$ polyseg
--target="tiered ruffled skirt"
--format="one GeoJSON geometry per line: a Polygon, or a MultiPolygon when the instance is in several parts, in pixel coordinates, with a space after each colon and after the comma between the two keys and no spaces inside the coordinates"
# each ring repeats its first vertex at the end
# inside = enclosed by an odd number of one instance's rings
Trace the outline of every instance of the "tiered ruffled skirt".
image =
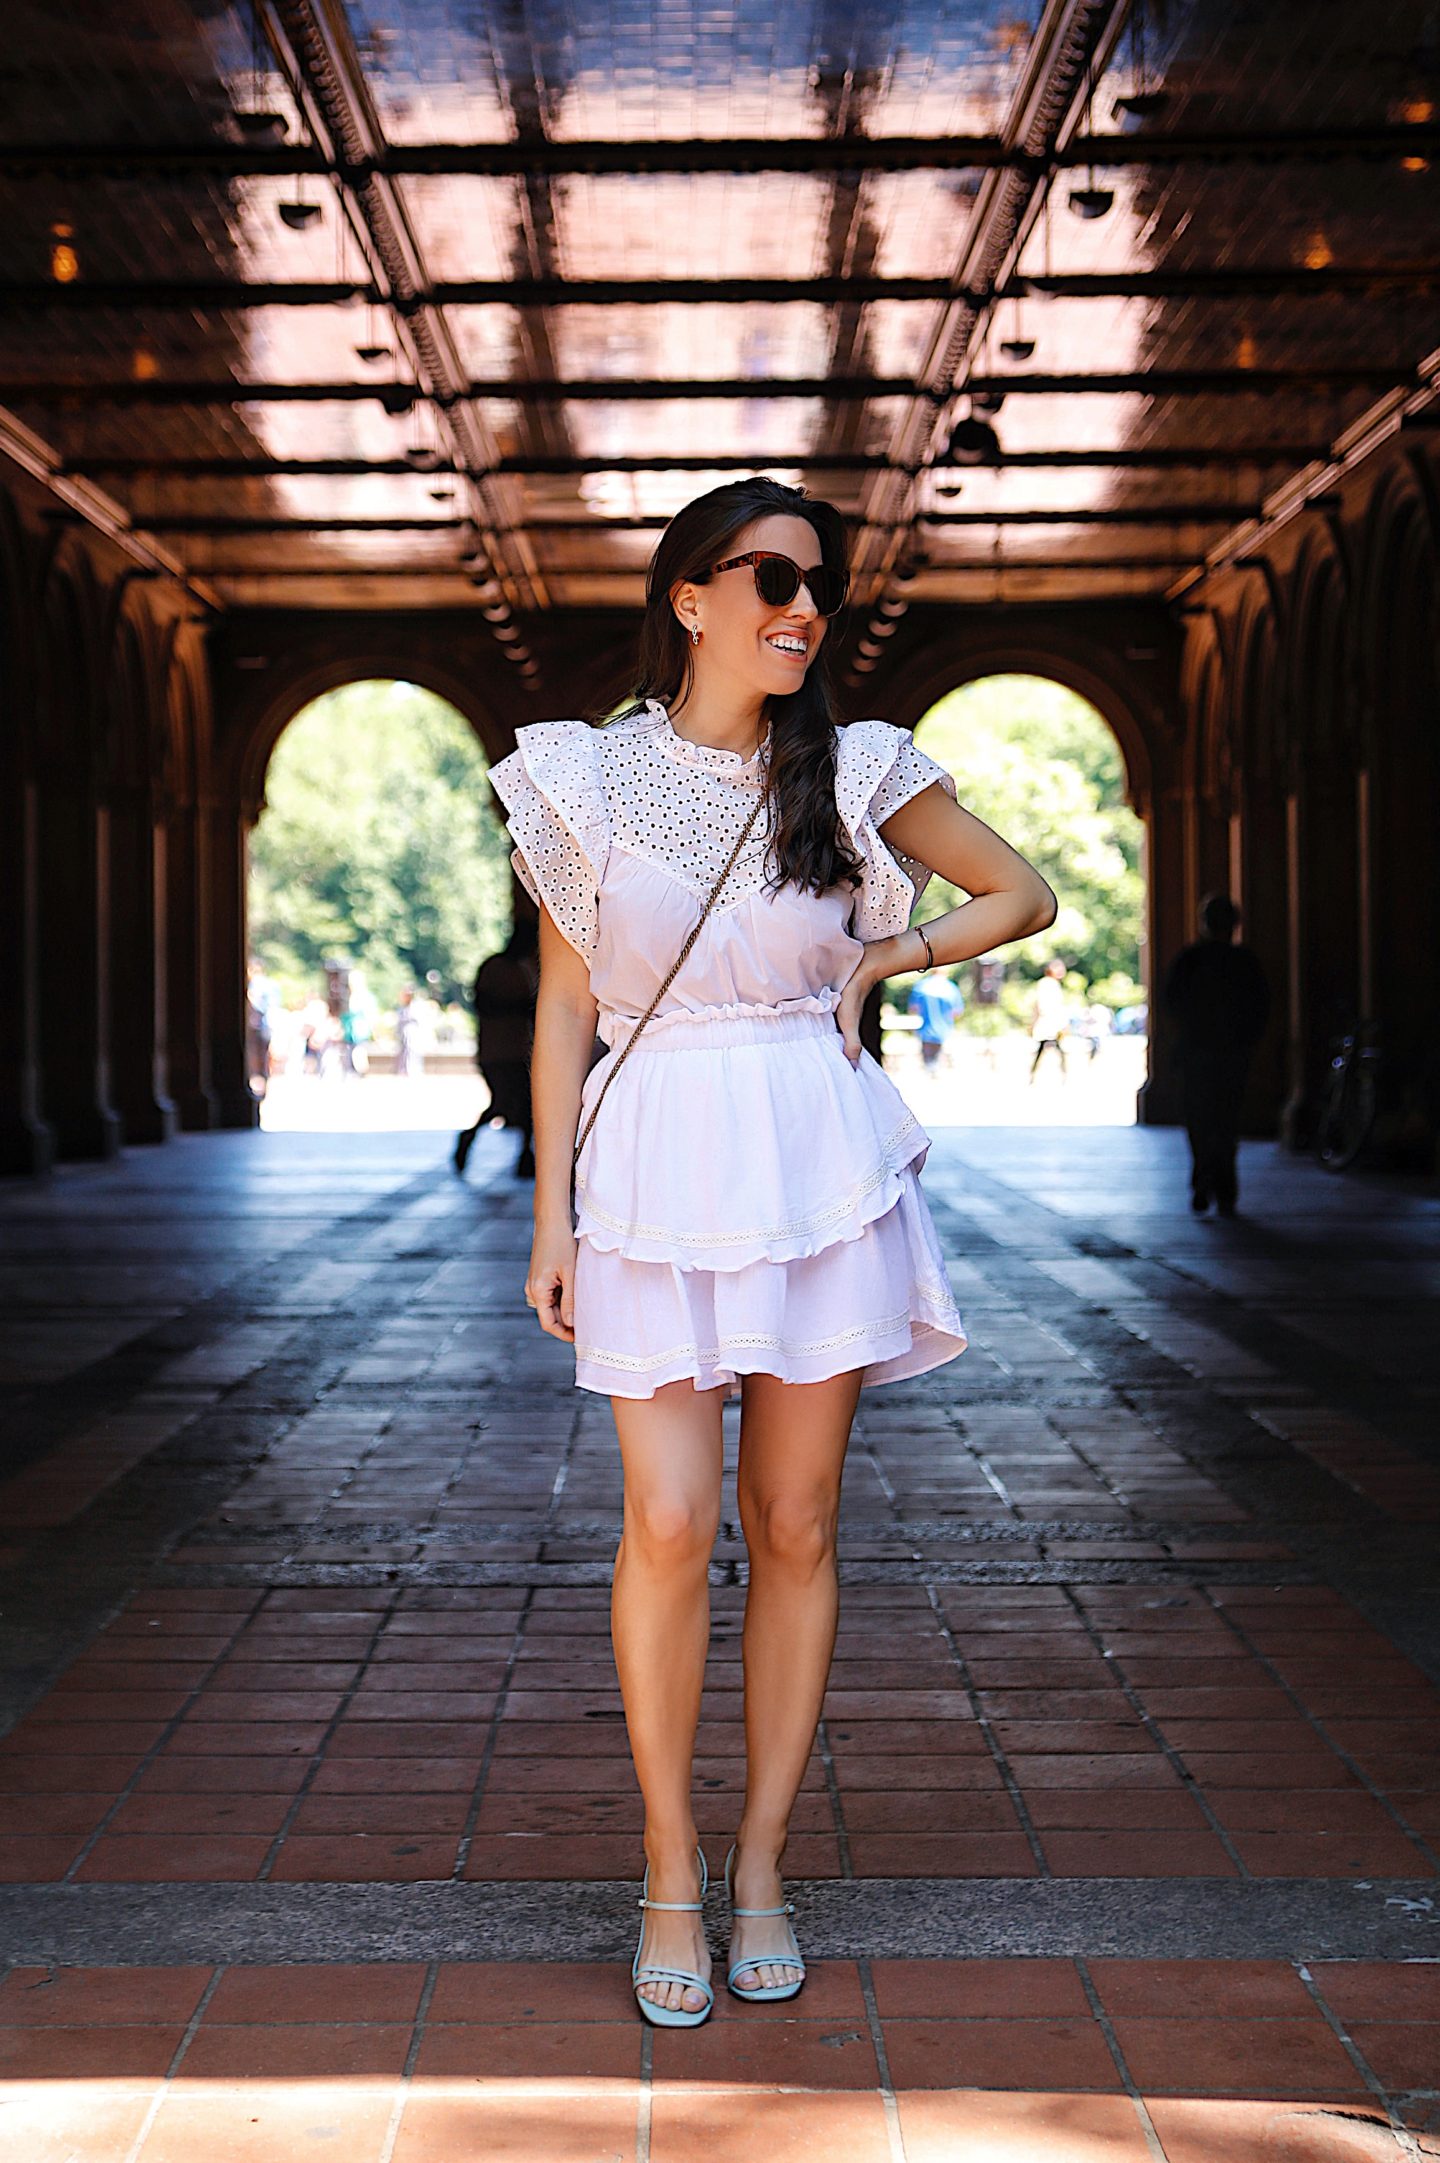
{"type": "MultiPolygon", "coordinates": [[[[918,1375],[960,1354],[966,1342],[933,1225],[917,1181],[930,1140],[868,1052],[851,1068],[826,999],[798,999],[770,1009],[736,1006],[670,1013],[652,1020],[606,1098],[576,1169],[576,1382],[582,1387],[613,1396],[642,1397],[679,1378],[739,1395],[739,1376],[757,1371],[807,1383],[860,1367],[863,1388],[918,1375]]],[[[624,1039],[585,1081],[582,1126],[624,1039]]]]}

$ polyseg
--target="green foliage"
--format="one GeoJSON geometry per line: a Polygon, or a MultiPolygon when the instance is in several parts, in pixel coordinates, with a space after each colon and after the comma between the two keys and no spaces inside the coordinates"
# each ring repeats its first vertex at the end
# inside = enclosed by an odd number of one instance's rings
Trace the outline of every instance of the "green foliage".
{"type": "Polygon", "coordinates": [[[445,702],[412,684],[374,681],[352,684],[318,699],[291,722],[273,755],[266,781],[267,807],[251,843],[250,946],[290,998],[316,991],[326,958],[363,965],[382,1007],[408,982],[424,987],[430,971],[440,978],[428,989],[444,1004],[465,995],[479,960],[502,944],[510,924],[509,838],[492,810],[485,757],[467,723],[445,702]]]}
{"type": "MultiPolygon", "coordinates": [[[[1144,897],[1141,863],[1142,823],[1125,805],[1123,765],[1116,740],[1101,716],[1083,698],[1047,679],[1012,674],[984,679],[947,695],[926,715],[915,733],[918,744],[956,776],[960,802],[1003,836],[1040,871],[1055,891],[1060,911],[1052,928],[1006,951],[1009,974],[1032,981],[1057,954],[1084,980],[1138,977],[1144,897]]],[[[927,914],[955,906],[966,897],[938,878],[926,895],[927,914]]]]}

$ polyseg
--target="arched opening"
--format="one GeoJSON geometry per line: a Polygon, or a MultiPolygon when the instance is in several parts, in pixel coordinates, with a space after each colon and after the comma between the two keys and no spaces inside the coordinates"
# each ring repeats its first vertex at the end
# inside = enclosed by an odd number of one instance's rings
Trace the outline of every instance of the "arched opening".
{"type": "Polygon", "coordinates": [[[252,1090],[262,1098],[261,1125],[273,1130],[438,1130],[469,1125],[480,1105],[468,995],[478,961],[505,943],[513,910],[508,838],[492,811],[487,758],[470,723],[448,700],[412,682],[368,678],[329,690],[302,706],[281,732],[266,767],[264,807],[250,840],[248,868],[249,1056],[252,1090]]]}
{"type": "MultiPolygon", "coordinates": [[[[949,1027],[924,987],[897,980],[885,1050],[893,1071],[913,1081],[924,1117],[943,1125],[1132,1125],[1148,1068],[1145,828],[1130,804],[1125,761],[1115,732],[1099,709],[1075,690],[1048,677],[1009,672],[973,680],[943,696],[916,725],[916,743],[955,775],[960,801],[1017,847],[1049,879],[1061,904],[1054,927],[997,955],[949,971],[964,1004],[949,1027]]],[[[926,894],[924,914],[941,913],[966,897],[938,879],[926,894]]]]}

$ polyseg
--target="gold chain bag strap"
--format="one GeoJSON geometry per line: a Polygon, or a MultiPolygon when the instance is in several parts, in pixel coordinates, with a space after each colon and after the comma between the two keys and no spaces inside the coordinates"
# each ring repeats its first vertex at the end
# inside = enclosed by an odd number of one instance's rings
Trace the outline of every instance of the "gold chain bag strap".
{"type": "Polygon", "coordinates": [[[763,788],[726,863],[677,957],[658,988],[645,1013],[638,1022],[607,1076],[577,1140],[572,1158],[572,1178],[581,1151],[594,1123],[608,1088],[692,950],[718,896],[749,838],[766,798],[763,788]]]}

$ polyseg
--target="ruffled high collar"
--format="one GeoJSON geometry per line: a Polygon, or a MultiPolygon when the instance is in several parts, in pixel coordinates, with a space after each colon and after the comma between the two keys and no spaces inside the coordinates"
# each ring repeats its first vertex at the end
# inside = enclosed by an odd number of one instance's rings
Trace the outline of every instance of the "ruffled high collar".
{"type": "Polygon", "coordinates": [[[768,753],[770,737],[769,728],[755,751],[747,759],[734,750],[697,744],[680,735],[674,727],[667,710],[661,702],[651,699],[646,701],[646,711],[658,730],[661,745],[671,757],[727,778],[749,779],[760,776],[768,753]]]}

